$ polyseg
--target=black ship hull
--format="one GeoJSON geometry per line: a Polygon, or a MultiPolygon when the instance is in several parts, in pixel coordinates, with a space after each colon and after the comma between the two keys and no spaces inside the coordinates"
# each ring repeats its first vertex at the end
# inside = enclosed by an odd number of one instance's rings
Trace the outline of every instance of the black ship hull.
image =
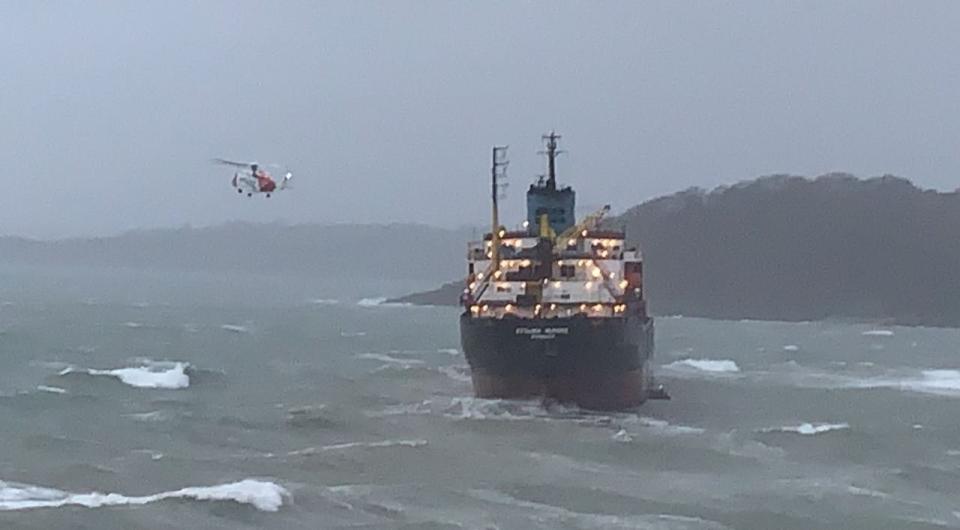
{"type": "Polygon", "coordinates": [[[460,317],[461,344],[470,366],[475,396],[483,398],[521,399],[539,397],[575,404],[585,408],[610,410],[637,407],[646,400],[651,389],[650,361],[653,351],[653,320],[636,314],[613,318],[589,318],[585,316],[542,319],[514,318],[476,318],[465,312],[460,317]]]}

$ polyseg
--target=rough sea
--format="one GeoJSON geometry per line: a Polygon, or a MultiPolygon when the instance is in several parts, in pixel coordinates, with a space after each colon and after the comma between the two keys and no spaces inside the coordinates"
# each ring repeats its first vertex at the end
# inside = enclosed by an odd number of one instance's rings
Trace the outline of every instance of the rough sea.
{"type": "Polygon", "coordinates": [[[263,276],[9,269],[0,269],[0,528],[5,529],[382,529],[880,529],[960,528],[960,331],[834,322],[785,323],[664,317],[657,320],[657,376],[674,398],[624,413],[596,413],[563,407],[472,398],[467,366],[458,344],[456,309],[383,305],[382,298],[431,285],[397,282],[310,281],[263,276]]]}

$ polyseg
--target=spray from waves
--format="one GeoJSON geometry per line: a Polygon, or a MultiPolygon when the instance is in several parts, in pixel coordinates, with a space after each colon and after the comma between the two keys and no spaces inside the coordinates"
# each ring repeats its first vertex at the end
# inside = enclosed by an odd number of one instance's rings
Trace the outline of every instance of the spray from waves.
{"type": "Polygon", "coordinates": [[[249,329],[247,327],[240,325],[224,324],[220,326],[223,330],[235,333],[249,333],[249,329]]]}
{"type": "Polygon", "coordinates": [[[413,439],[407,440],[387,440],[375,442],[349,442],[318,447],[310,447],[289,452],[288,456],[307,456],[311,455],[337,451],[345,451],[355,449],[372,449],[398,447],[411,448],[417,448],[426,446],[428,442],[422,439],[413,439]]]}
{"type": "Polygon", "coordinates": [[[760,432],[770,433],[773,432],[788,433],[792,433],[804,435],[816,435],[834,431],[847,430],[850,428],[849,423],[805,423],[794,426],[786,426],[768,429],[764,429],[760,432]]]}
{"type": "Polygon", "coordinates": [[[59,375],[64,376],[74,373],[83,373],[94,376],[106,376],[115,377],[125,384],[133,387],[142,388],[167,389],[181,389],[189,387],[190,377],[186,372],[190,365],[184,362],[163,363],[151,362],[142,366],[109,370],[65,368],[59,375]]]}
{"type": "Polygon", "coordinates": [[[735,373],[740,372],[739,366],[732,360],[691,359],[690,359],[685,359],[665,365],[664,368],[678,370],[687,370],[691,368],[702,372],[719,373],[735,373]]]}
{"type": "Polygon", "coordinates": [[[201,501],[229,501],[250,505],[261,511],[275,512],[282,506],[285,498],[290,496],[289,491],[275,483],[250,479],[246,479],[238,482],[205,487],[189,487],[178,490],[143,496],[126,496],[114,493],[72,493],[54,489],[28,485],[0,482],[0,511],[4,511],[73,506],[96,508],[107,506],[134,505],[143,505],[168,499],[189,499],[201,501]]]}

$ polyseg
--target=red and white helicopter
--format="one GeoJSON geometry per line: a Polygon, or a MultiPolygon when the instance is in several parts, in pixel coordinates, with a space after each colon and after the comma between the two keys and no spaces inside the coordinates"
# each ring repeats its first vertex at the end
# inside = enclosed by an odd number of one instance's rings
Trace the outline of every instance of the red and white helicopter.
{"type": "Polygon", "coordinates": [[[240,194],[246,193],[249,198],[256,194],[264,194],[268,199],[273,192],[288,189],[289,183],[293,176],[292,172],[286,171],[279,183],[266,171],[255,162],[239,162],[217,158],[213,162],[238,168],[233,177],[231,184],[240,194]]]}

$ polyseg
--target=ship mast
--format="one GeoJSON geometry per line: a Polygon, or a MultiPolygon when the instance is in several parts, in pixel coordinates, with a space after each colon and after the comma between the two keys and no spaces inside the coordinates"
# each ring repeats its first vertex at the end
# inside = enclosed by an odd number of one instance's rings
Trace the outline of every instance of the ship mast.
{"type": "Polygon", "coordinates": [[[546,185],[547,189],[554,190],[556,189],[556,169],[555,162],[557,155],[563,152],[557,149],[558,146],[557,141],[562,137],[551,130],[551,132],[542,136],[542,139],[546,141],[547,150],[540,153],[546,154],[548,161],[548,172],[546,185]]]}
{"type": "Polygon", "coordinates": [[[505,187],[506,184],[501,182],[506,176],[506,168],[508,164],[506,157],[507,146],[493,146],[492,151],[491,180],[492,216],[491,247],[491,271],[497,271],[500,267],[500,228],[498,206],[498,201],[501,187],[505,187]]]}

